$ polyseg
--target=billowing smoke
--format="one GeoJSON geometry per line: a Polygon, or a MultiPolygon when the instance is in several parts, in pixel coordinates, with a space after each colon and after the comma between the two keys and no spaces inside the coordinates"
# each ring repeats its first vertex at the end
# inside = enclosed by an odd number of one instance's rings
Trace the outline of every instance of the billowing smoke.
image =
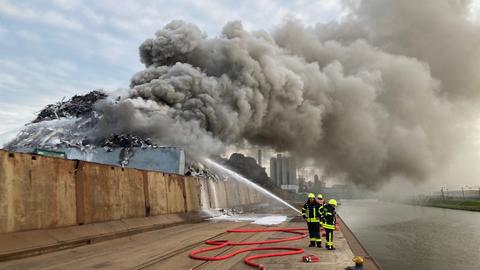
{"type": "Polygon", "coordinates": [[[195,25],[181,21],[172,21],[140,46],[140,57],[146,68],[133,76],[129,92],[118,100],[108,99],[97,102],[96,109],[102,117],[93,135],[103,138],[111,133],[127,133],[150,137],[155,143],[185,146],[191,153],[204,154],[220,153],[226,145],[242,143],[268,147],[278,151],[288,151],[299,159],[313,159],[330,174],[341,175],[358,184],[373,187],[395,176],[417,181],[430,178],[435,170],[447,164],[449,155],[456,151],[467,123],[464,119],[472,115],[472,101],[478,101],[480,76],[476,76],[476,64],[480,62],[480,29],[477,24],[468,20],[469,1],[440,1],[436,0],[410,1],[386,0],[382,1],[365,0],[361,1],[345,1],[344,6],[351,12],[341,21],[307,27],[296,21],[287,21],[270,33],[265,31],[247,32],[240,22],[231,22],[225,25],[220,36],[210,38],[195,25]]]}

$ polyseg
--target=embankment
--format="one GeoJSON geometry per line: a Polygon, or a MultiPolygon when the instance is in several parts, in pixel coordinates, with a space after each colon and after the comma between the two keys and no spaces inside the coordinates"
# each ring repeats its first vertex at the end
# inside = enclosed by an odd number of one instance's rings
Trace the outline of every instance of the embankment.
{"type": "Polygon", "coordinates": [[[480,211],[480,200],[455,200],[451,199],[447,200],[436,199],[434,200],[429,200],[417,202],[416,205],[417,205],[442,208],[453,209],[461,210],[476,211],[480,211]]]}
{"type": "Polygon", "coordinates": [[[0,233],[13,232],[37,229],[45,229],[140,217],[168,214],[197,212],[204,207],[228,208],[243,205],[262,203],[267,200],[255,190],[231,180],[227,181],[213,181],[180,175],[110,166],[75,160],[68,160],[0,150],[0,233]]]}

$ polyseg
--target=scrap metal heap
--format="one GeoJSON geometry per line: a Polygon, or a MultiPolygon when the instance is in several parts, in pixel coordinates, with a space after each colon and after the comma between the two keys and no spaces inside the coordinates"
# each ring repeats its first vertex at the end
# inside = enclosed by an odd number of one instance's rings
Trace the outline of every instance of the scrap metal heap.
{"type": "Polygon", "coordinates": [[[78,117],[86,115],[93,111],[94,105],[98,100],[104,99],[108,96],[101,90],[95,90],[83,95],[77,95],[73,96],[70,100],[64,101],[63,100],[54,104],[49,104],[37,115],[36,119],[31,122],[36,123],[43,121],[57,119],[61,118],[78,117]]]}
{"type": "Polygon", "coordinates": [[[107,94],[101,90],[95,90],[83,95],[77,95],[66,101],[63,100],[57,103],[48,105],[38,113],[37,117],[31,122],[26,124],[24,129],[10,142],[6,146],[6,148],[13,151],[28,148],[41,148],[52,149],[68,147],[74,147],[82,149],[90,147],[92,143],[87,138],[87,134],[98,121],[99,117],[95,110],[94,104],[98,101],[107,98],[107,94]]]}
{"type": "Polygon", "coordinates": [[[189,162],[185,168],[185,175],[188,176],[200,177],[213,180],[222,180],[226,178],[225,176],[222,176],[205,167],[204,165],[197,162],[189,162]]]}
{"type": "Polygon", "coordinates": [[[124,148],[128,148],[139,147],[143,149],[148,148],[156,148],[160,147],[156,144],[154,144],[150,138],[142,138],[138,136],[130,134],[112,134],[104,140],[100,145],[106,150],[111,152],[113,148],[117,148],[119,147],[124,148]]]}
{"type": "Polygon", "coordinates": [[[48,105],[38,113],[37,117],[22,130],[14,140],[7,144],[7,148],[13,150],[24,147],[29,148],[34,148],[39,147],[51,149],[65,147],[74,147],[82,149],[86,149],[98,147],[103,147],[106,151],[110,151],[114,148],[132,148],[136,147],[145,148],[156,148],[160,146],[154,144],[150,138],[143,138],[139,136],[131,134],[110,134],[109,137],[97,139],[94,142],[86,137],[87,132],[91,127],[95,125],[99,117],[95,110],[94,106],[97,101],[105,99],[108,95],[102,90],[95,90],[83,95],[75,95],[71,99],[48,105]]]}

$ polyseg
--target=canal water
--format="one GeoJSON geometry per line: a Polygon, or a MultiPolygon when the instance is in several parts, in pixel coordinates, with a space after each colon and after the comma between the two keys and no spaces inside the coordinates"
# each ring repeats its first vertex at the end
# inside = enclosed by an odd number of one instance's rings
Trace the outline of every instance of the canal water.
{"type": "Polygon", "coordinates": [[[346,223],[359,239],[372,256],[377,260],[384,270],[463,270],[480,269],[480,212],[474,212],[397,204],[378,201],[350,200],[342,200],[342,205],[338,207],[338,212],[346,223]]]}

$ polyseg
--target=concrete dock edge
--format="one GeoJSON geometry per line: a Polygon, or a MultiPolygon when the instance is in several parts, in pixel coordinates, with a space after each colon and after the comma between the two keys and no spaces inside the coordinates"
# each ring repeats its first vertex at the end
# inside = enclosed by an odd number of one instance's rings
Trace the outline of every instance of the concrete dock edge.
{"type": "Polygon", "coordinates": [[[354,255],[363,256],[365,260],[364,268],[370,270],[383,270],[379,263],[375,260],[375,258],[370,255],[367,250],[340,216],[337,215],[337,220],[340,224],[340,228],[348,244],[354,255]]]}

